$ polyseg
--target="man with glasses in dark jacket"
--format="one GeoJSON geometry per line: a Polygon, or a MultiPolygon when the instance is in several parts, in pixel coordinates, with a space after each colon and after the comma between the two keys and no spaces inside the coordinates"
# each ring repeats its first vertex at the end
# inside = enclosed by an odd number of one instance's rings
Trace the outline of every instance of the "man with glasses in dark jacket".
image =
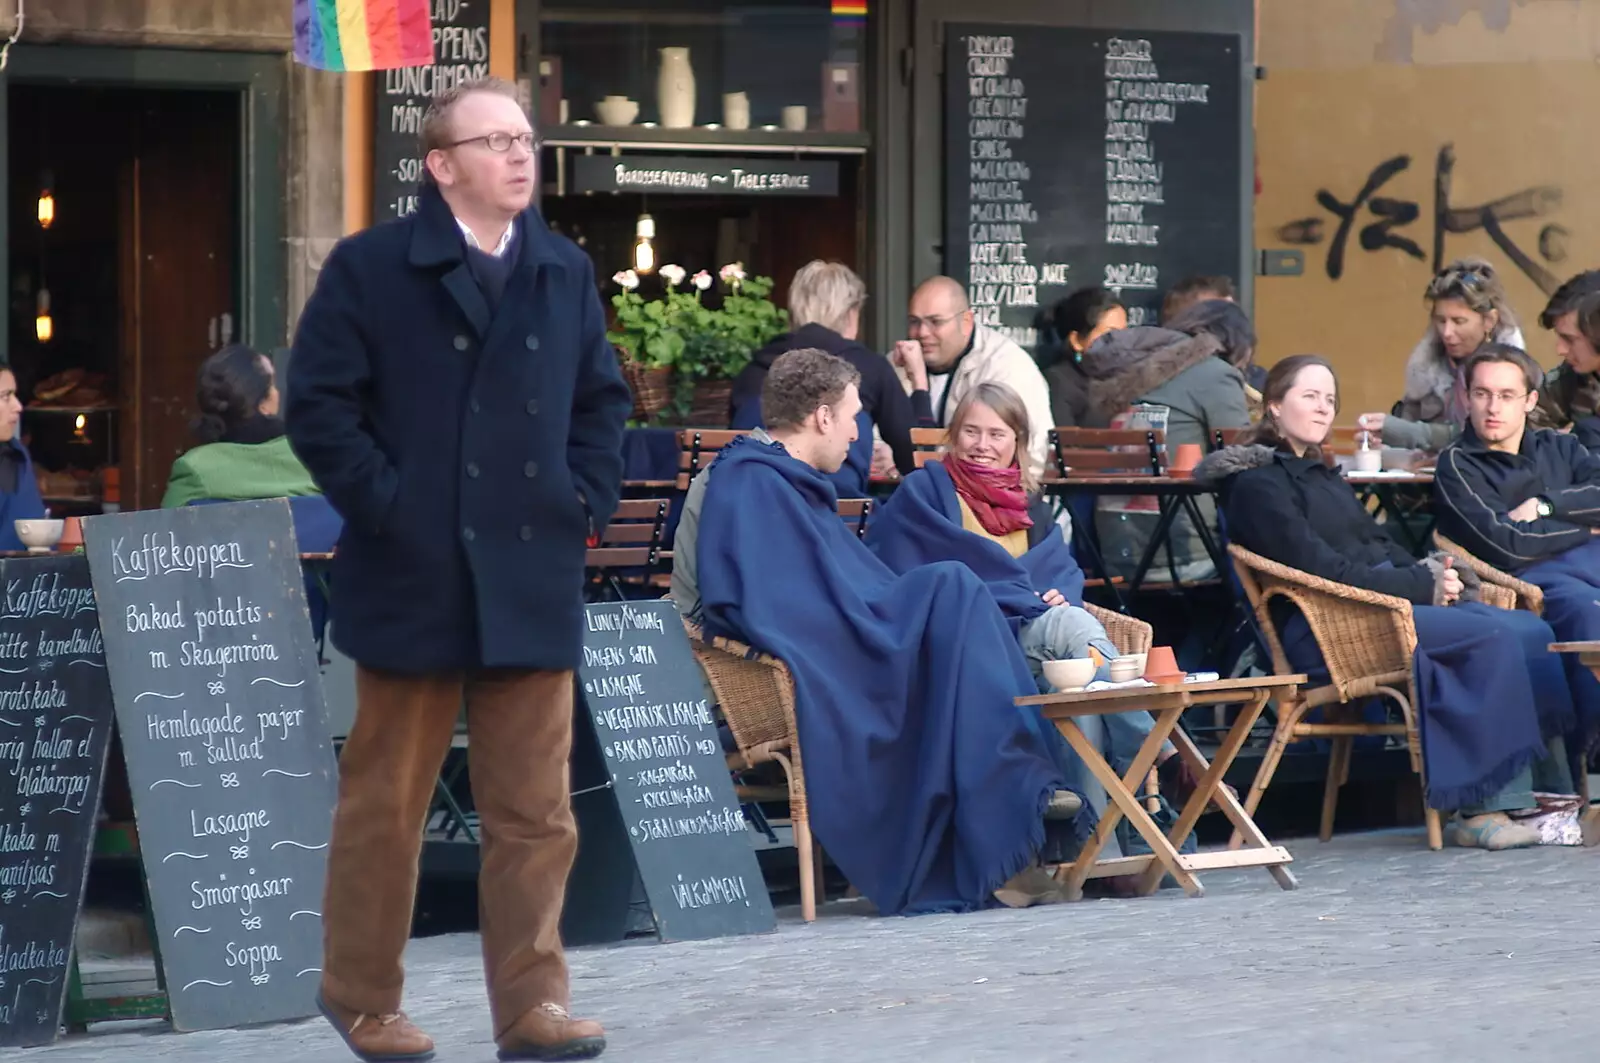
{"type": "Polygon", "coordinates": [[[623,427],[632,401],[619,374],[588,256],[548,227],[532,202],[537,141],[512,84],[489,79],[459,84],[435,98],[423,120],[420,150],[428,172],[414,213],[348,237],[331,251],[299,323],[289,370],[287,430],[292,446],[345,522],[333,565],[337,610],[332,639],[357,665],[355,722],[342,752],[323,915],[325,945],[319,1004],[339,1034],[364,1062],[432,1059],[434,1042],[402,1014],[403,952],[411,928],[423,821],[464,706],[473,796],[481,822],[480,902],[486,986],[499,1060],[590,1059],[605,1047],[603,1027],[568,1014],[570,985],[560,937],[561,908],[578,841],[568,782],[574,708],[573,673],[581,654],[586,540],[611,517],[621,492],[623,427]]]}
{"type": "MultiPolygon", "coordinates": [[[[1469,357],[1462,371],[1468,387],[1469,421],[1461,436],[1440,452],[1435,483],[1435,508],[1440,530],[1482,560],[1539,586],[1545,594],[1544,618],[1561,641],[1600,641],[1600,518],[1600,462],[1572,435],[1532,426],[1528,419],[1538,404],[1542,374],[1537,364],[1520,348],[1491,343],[1469,357]]],[[[1568,675],[1585,737],[1600,725],[1600,683],[1572,655],[1567,655],[1568,675]]]]}

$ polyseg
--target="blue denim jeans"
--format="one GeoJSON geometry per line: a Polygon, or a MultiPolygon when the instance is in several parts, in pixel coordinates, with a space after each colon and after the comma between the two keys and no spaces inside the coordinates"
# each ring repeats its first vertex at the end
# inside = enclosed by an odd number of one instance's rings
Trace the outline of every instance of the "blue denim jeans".
{"type": "MultiPolygon", "coordinates": [[[[1080,606],[1054,606],[1035,619],[1022,624],[1020,643],[1042,693],[1052,691],[1042,674],[1044,661],[1088,657],[1090,648],[1098,649],[1108,661],[1119,653],[1098,620],[1080,606]]],[[[1110,765],[1119,773],[1125,772],[1155,724],[1150,714],[1142,709],[1109,715],[1077,717],[1076,722],[1090,743],[1104,755],[1110,765]]],[[[1059,764],[1068,786],[1082,795],[1097,818],[1109,803],[1106,790],[1068,746],[1066,761],[1059,764]]],[[[1106,848],[1107,857],[1121,855],[1114,840],[1106,848]]],[[[1095,679],[1107,678],[1104,667],[1095,679]]],[[[1174,749],[1169,742],[1163,752],[1174,749]]]]}

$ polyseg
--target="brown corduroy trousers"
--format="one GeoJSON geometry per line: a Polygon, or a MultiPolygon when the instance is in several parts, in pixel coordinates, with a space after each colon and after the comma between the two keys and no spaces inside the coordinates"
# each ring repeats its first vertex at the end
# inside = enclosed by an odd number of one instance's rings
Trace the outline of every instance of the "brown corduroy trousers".
{"type": "Polygon", "coordinates": [[[383,1014],[400,1010],[404,974],[401,956],[410,934],[425,816],[464,701],[467,709],[469,774],[474,802],[480,818],[480,929],[493,1026],[497,1039],[525,1013],[543,1003],[568,1004],[568,976],[559,933],[565,886],[576,852],[577,834],[568,796],[573,706],[572,673],[498,670],[430,675],[398,674],[358,668],[356,721],[340,756],[339,797],[330,845],[323,917],[325,942],[323,993],[333,1003],[362,1013],[383,1014]]]}

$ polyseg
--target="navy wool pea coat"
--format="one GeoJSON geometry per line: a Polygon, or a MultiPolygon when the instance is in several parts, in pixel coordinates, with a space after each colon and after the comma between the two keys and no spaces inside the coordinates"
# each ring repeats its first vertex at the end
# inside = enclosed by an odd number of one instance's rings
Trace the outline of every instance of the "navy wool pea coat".
{"type": "Polygon", "coordinates": [[[563,670],[575,667],[580,651],[586,537],[610,518],[620,496],[622,434],[632,401],[615,362],[589,258],[570,241],[549,231],[533,207],[521,214],[510,280],[494,311],[470,270],[464,238],[443,197],[429,186],[414,214],[347,237],[330,253],[298,324],[290,360],[285,402],[290,443],[345,522],[333,565],[332,639],[341,650],[369,669],[419,673],[486,667],[563,670]]]}

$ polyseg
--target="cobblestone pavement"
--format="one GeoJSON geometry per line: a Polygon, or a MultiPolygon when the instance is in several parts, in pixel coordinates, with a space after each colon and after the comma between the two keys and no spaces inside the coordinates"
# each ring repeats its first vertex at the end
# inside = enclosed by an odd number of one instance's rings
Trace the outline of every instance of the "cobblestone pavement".
{"type": "MultiPolygon", "coordinates": [[[[1600,1037],[1600,850],[1427,851],[1419,831],[1293,843],[1301,889],[1283,894],[1261,870],[1206,874],[1207,896],[1193,901],[1172,890],[1146,900],[1112,900],[956,917],[880,920],[838,903],[808,928],[790,911],[775,935],[674,945],[640,944],[572,952],[576,1010],[606,1022],[611,1046],[605,1058],[655,1063],[907,1061],[1230,1061],[1486,1061],[1590,1058],[1600,1037]]],[[[342,1061],[352,1058],[320,1021],[258,1029],[188,1034],[113,1028],[37,1050],[6,1052],[7,1063],[342,1061]]],[[[475,935],[450,935],[412,942],[407,1010],[439,1042],[441,1063],[493,1061],[475,935]]]]}

